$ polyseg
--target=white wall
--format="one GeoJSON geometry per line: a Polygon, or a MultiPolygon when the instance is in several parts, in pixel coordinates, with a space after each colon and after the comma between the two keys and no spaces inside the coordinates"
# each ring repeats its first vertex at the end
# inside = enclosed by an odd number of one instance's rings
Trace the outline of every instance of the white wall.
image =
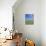
{"type": "Polygon", "coordinates": [[[13,10],[15,17],[15,28],[19,31],[17,32],[22,32],[23,33],[25,38],[28,37],[26,38],[31,39],[35,41],[36,45],[36,46],[40,46],[41,38],[41,33],[40,35],[41,31],[41,25],[40,21],[41,9],[41,3],[40,2],[42,1],[38,0],[23,0],[23,2],[16,7],[16,5],[13,6],[13,8],[14,12],[13,10]],[[25,25],[25,14],[30,14],[33,13],[34,15],[34,24],[32,25],[25,25]]]}
{"type": "Polygon", "coordinates": [[[6,27],[10,29],[12,28],[12,7],[16,0],[0,0],[0,27],[6,27]]]}
{"type": "Polygon", "coordinates": [[[42,42],[42,46],[46,46],[46,0],[42,0],[41,3],[42,3],[41,6],[41,34],[42,42]]]}

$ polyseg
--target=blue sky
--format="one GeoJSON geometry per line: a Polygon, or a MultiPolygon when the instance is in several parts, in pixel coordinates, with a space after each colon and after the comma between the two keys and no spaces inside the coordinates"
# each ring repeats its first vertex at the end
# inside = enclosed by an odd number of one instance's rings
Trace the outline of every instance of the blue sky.
{"type": "Polygon", "coordinates": [[[25,19],[30,20],[32,20],[32,16],[33,18],[32,14],[25,14],[25,19]]]}

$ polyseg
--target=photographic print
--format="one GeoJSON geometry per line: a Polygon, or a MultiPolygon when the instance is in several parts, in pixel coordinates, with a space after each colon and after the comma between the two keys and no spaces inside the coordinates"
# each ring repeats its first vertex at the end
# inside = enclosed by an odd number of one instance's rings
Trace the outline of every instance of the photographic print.
{"type": "Polygon", "coordinates": [[[25,24],[30,25],[34,24],[34,18],[33,14],[25,14],[25,24]]]}

